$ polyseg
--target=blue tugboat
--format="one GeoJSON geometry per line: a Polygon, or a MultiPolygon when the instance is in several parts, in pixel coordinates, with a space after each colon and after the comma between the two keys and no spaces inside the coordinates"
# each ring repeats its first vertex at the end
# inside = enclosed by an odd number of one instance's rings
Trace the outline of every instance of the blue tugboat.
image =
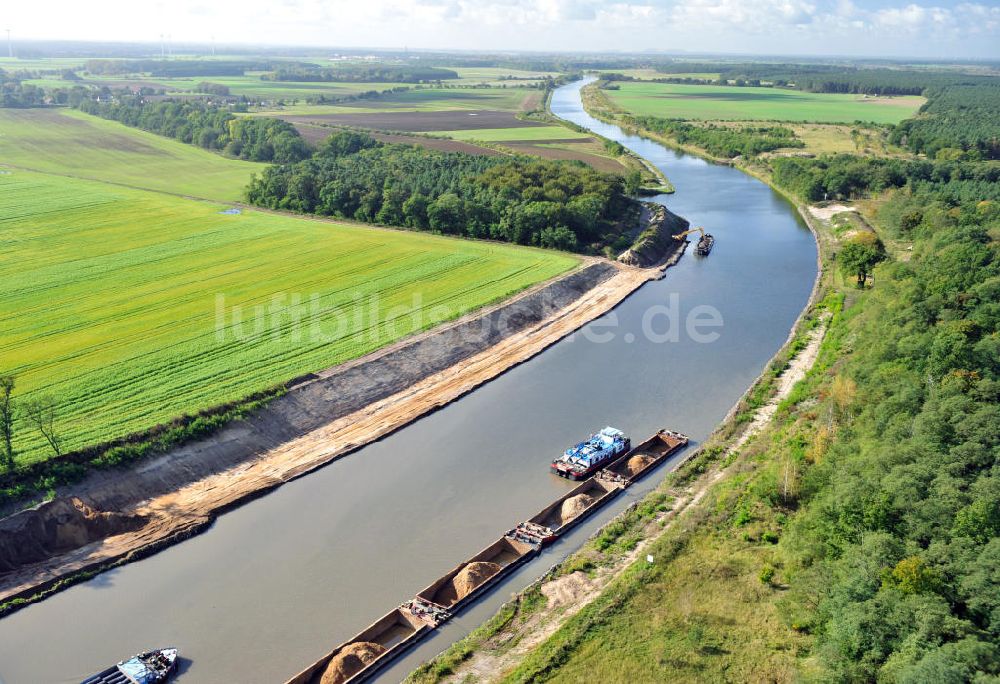
{"type": "Polygon", "coordinates": [[[138,654],[84,680],[81,684],[159,684],[168,680],[176,669],[178,652],[176,648],[164,648],[138,654]]]}
{"type": "Polygon", "coordinates": [[[630,440],[621,430],[611,427],[607,427],[593,435],[586,441],[567,449],[561,457],[553,461],[550,469],[552,473],[573,480],[581,480],[585,479],[615,458],[629,450],[631,446],[630,440]]]}

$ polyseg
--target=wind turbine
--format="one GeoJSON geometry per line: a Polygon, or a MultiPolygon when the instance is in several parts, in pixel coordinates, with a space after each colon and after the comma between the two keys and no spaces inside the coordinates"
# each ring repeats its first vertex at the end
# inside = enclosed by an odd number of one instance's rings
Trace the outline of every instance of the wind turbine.
{"type": "Polygon", "coordinates": [[[8,54],[9,58],[13,58],[13,51],[11,37],[11,29],[7,27],[6,31],[7,35],[8,49],[8,54]]]}

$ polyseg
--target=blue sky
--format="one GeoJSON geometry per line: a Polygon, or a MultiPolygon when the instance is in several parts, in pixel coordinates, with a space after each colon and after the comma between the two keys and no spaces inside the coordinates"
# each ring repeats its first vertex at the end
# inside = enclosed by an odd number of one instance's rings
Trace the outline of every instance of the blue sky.
{"type": "Polygon", "coordinates": [[[349,0],[155,0],[148,2],[133,0],[50,0],[43,2],[9,1],[0,6],[0,22],[22,38],[158,41],[161,31],[177,41],[208,41],[328,46],[591,51],[643,51],[647,50],[814,55],[906,56],[940,59],[1000,58],[1000,4],[985,2],[895,2],[888,0],[575,0],[349,0]]]}

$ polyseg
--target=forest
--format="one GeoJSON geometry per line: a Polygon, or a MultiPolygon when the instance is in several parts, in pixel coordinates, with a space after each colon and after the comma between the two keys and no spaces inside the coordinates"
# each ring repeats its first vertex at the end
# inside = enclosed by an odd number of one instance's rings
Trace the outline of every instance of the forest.
{"type": "Polygon", "coordinates": [[[775,158],[768,161],[775,183],[808,201],[820,201],[826,199],[858,199],[871,198],[887,190],[905,188],[918,193],[932,187],[935,197],[957,204],[981,200],[1000,201],[1000,165],[989,162],[911,160],[895,158],[872,158],[843,154],[810,159],[787,157],[775,158]]]}
{"type": "Polygon", "coordinates": [[[459,74],[453,70],[439,67],[377,64],[379,65],[347,65],[330,68],[319,68],[307,65],[280,67],[268,74],[262,76],[263,80],[308,82],[415,83],[444,80],[459,79],[459,74]]]}
{"type": "Polygon", "coordinates": [[[950,156],[961,153],[968,158],[1000,159],[1000,118],[997,114],[1000,110],[1000,84],[995,79],[992,83],[975,85],[953,85],[932,89],[927,93],[928,101],[921,109],[916,117],[902,122],[892,132],[891,141],[905,146],[915,152],[924,153],[931,157],[950,156]]]}
{"type": "MultiPolygon", "coordinates": [[[[990,681],[985,674],[998,674],[1000,626],[1000,416],[1000,261],[997,256],[1000,213],[996,169],[963,163],[956,166],[934,165],[929,175],[919,171],[883,196],[877,218],[890,237],[913,242],[910,258],[890,261],[878,269],[875,287],[829,331],[829,343],[840,357],[833,384],[821,392],[821,404],[801,413],[803,424],[788,429],[786,450],[802,470],[796,496],[784,501],[777,492],[772,505],[796,511],[782,533],[781,555],[790,587],[779,606],[792,629],[816,635],[817,653],[831,681],[951,682],[990,681]]],[[[839,162],[823,172],[838,174],[839,162]]]]}
{"type": "Polygon", "coordinates": [[[172,138],[207,149],[218,150],[230,156],[253,161],[282,163],[299,161],[310,156],[312,150],[292,125],[280,119],[266,118],[237,117],[227,108],[212,106],[202,102],[189,100],[148,102],[139,97],[120,97],[110,101],[85,100],[78,106],[84,112],[172,138]]]}
{"type": "Polygon", "coordinates": [[[866,68],[827,64],[771,64],[759,62],[741,63],[693,62],[677,62],[655,66],[656,70],[667,75],[699,72],[718,73],[720,82],[738,82],[742,85],[759,85],[763,82],[771,85],[821,93],[843,93],[877,95],[919,95],[929,88],[940,88],[955,85],[980,85],[995,82],[990,77],[966,74],[955,71],[938,71],[880,68],[866,68]]]}
{"type": "Polygon", "coordinates": [[[608,244],[624,250],[629,241],[616,221],[632,204],[624,195],[622,178],[598,172],[581,163],[545,161],[526,157],[503,157],[439,152],[416,146],[379,143],[366,134],[343,131],[330,136],[309,160],[270,167],[250,184],[246,195],[251,203],[271,208],[349,218],[365,222],[567,250],[597,252],[608,244]]]}

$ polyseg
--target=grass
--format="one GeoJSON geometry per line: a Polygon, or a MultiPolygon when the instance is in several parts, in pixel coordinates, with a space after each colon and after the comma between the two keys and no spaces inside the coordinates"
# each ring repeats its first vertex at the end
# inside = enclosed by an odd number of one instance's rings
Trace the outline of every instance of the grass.
{"type": "MultiPolygon", "coordinates": [[[[167,421],[179,414],[234,400],[288,379],[363,355],[396,339],[507,296],[574,266],[576,259],[566,254],[325,222],[253,211],[237,215],[220,215],[220,205],[93,182],[17,170],[0,176],[0,231],[7,244],[0,257],[0,368],[17,376],[20,397],[51,393],[58,399],[58,427],[68,451],[167,421]],[[234,320],[233,306],[242,306],[242,322],[234,320]]],[[[48,457],[39,437],[19,424],[16,442],[22,465],[48,457]]]]}
{"type": "Polygon", "coordinates": [[[524,126],[524,127],[489,129],[471,129],[434,132],[434,135],[445,136],[460,140],[479,140],[489,142],[498,142],[524,140],[536,141],[586,139],[592,137],[588,134],[579,132],[563,126],[524,126]]]}
{"type": "Polygon", "coordinates": [[[758,579],[772,548],[770,544],[736,541],[728,528],[721,533],[693,535],[683,530],[669,532],[647,549],[657,560],[656,564],[636,563],[622,576],[502,680],[508,682],[546,681],[557,682],[601,681],[610,682],[791,681],[794,677],[798,652],[808,644],[808,638],[791,632],[784,626],[773,602],[761,598],[777,591],[758,579]]]}
{"type": "Polygon", "coordinates": [[[84,114],[75,110],[57,109],[0,109],[0,163],[46,172],[75,176],[147,189],[221,201],[237,201],[253,174],[263,169],[261,164],[226,158],[190,145],[84,114]]]}
{"type": "Polygon", "coordinates": [[[812,93],[785,89],[622,82],[619,90],[604,91],[614,104],[634,114],[693,120],[767,120],[824,122],[829,123],[863,121],[884,124],[894,124],[913,115],[923,102],[923,98],[914,96],[866,99],[859,95],[812,93]]]}

